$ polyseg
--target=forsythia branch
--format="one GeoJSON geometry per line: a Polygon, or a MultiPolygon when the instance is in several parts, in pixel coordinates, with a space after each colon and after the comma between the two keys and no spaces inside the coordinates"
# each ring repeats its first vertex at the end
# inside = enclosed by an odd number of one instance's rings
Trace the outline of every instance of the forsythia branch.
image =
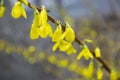
{"type": "MultiPolygon", "coordinates": [[[[102,58],[99,58],[95,57],[95,52],[89,48],[89,49],[92,54],[97,60],[97,61],[101,63],[106,70],[106,71],[110,73],[111,71],[111,69],[110,68],[102,58]]],[[[33,10],[35,8],[39,11],[43,10],[42,9],[34,5],[29,2],[28,3],[28,7],[32,8],[33,10]]],[[[49,14],[48,16],[48,20],[55,24],[57,24],[57,20],[51,16],[49,14]]],[[[82,41],[78,39],[79,38],[75,36],[75,43],[76,41],[79,45],[83,45],[82,41]]],[[[65,24],[61,24],[63,32],[64,30],[65,32],[65,24]]],[[[48,9],[47,11],[49,11],[48,9]]]]}

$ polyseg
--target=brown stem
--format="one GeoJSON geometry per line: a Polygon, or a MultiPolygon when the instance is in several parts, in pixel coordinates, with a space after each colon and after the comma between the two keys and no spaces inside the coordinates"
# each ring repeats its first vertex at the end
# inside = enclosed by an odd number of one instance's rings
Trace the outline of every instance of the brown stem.
{"type": "Polygon", "coordinates": [[[95,57],[95,52],[93,50],[89,49],[90,51],[93,55],[103,66],[110,74],[111,70],[109,66],[108,66],[102,58],[99,58],[95,57]]]}
{"type": "MultiPolygon", "coordinates": [[[[33,4],[28,2],[28,7],[32,8],[32,10],[34,6],[38,11],[42,11],[41,10],[38,6],[33,5],[33,4]]],[[[49,12],[49,10],[46,11],[49,12]]]]}
{"type": "MultiPolygon", "coordinates": [[[[106,70],[106,71],[110,73],[111,71],[110,67],[108,66],[102,58],[96,58],[95,55],[94,51],[90,49],[88,50],[90,50],[92,54],[97,60],[98,61],[101,63],[106,70]]],[[[52,17],[53,16],[48,15],[48,18],[52,23],[57,24],[57,20],[52,17]]],[[[28,2],[28,7],[33,8],[34,7],[40,11],[41,11],[41,9],[34,5],[28,2]]],[[[75,36],[75,43],[76,41],[79,45],[83,45],[82,41],[80,40],[75,36]]],[[[65,25],[62,24],[62,28],[64,32],[65,29],[65,25]]]]}

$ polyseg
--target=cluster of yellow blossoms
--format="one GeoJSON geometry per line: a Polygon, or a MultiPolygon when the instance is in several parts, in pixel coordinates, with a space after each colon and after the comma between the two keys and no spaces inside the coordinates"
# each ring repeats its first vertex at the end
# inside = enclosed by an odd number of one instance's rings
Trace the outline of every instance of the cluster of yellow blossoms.
{"type": "MultiPolygon", "coordinates": [[[[77,52],[75,48],[73,47],[73,43],[75,40],[75,34],[73,30],[67,22],[66,23],[64,32],[62,29],[62,26],[60,21],[56,21],[56,23],[57,25],[55,30],[52,29],[52,27],[48,21],[48,16],[47,11],[44,5],[42,5],[41,11],[36,8],[37,7],[32,6],[31,8],[35,9],[34,10],[34,19],[32,25],[31,24],[30,37],[32,39],[38,39],[39,37],[43,38],[47,38],[49,36],[55,44],[54,45],[52,49],[53,51],[57,51],[56,50],[58,47],[60,51],[65,52],[70,55],[70,54],[75,53],[77,52]]],[[[94,51],[94,52],[91,53],[90,49],[89,49],[85,43],[86,42],[92,42],[89,40],[85,40],[83,46],[82,44],[82,49],[80,53],[78,54],[77,58],[78,60],[82,58],[80,57],[84,57],[87,60],[91,58],[94,58],[94,54],[96,58],[100,58],[101,56],[100,50],[97,46],[94,51]]],[[[26,1],[28,0],[17,0],[17,1],[14,6],[11,13],[12,17],[16,19],[22,16],[26,19],[27,17],[26,12],[23,7],[22,4],[26,5],[27,6],[31,5],[26,1]]],[[[93,62],[90,62],[88,68],[88,69],[83,70],[83,72],[84,76],[89,78],[93,75],[94,67],[93,62]]],[[[100,80],[101,80],[103,76],[103,73],[100,66],[97,71],[97,78],[100,80]]],[[[116,71],[112,70],[110,75],[110,79],[113,80],[117,80],[118,76],[116,76],[116,71]]],[[[4,14],[5,10],[5,6],[1,5],[0,6],[0,19],[4,14]]],[[[62,66],[63,63],[66,65],[67,65],[66,62],[67,64],[66,60],[62,61],[64,62],[60,62],[62,64],[58,65],[64,67],[64,65],[62,66]]],[[[30,47],[29,51],[32,52],[36,50],[32,47],[30,47]]],[[[24,55],[28,55],[28,52],[26,51],[25,50],[24,55]]],[[[54,60],[53,56],[51,59],[50,57],[50,62],[52,58],[53,61],[54,60]]],[[[33,60],[33,58],[30,58],[30,60],[33,60]]],[[[1,0],[3,1],[5,0],[1,0]]]]}
{"type": "Polygon", "coordinates": [[[56,30],[53,32],[52,28],[48,21],[48,17],[47,12],[44,5],[42,5],[42,9],[40,13],[36,8],[34,11],[34,18],[31,29],[30,34],[30,38],[32,39],[36,39],[40,36],[42,38],[47,38],[48,35],[51,39],[52,37],[52,41],[55,42],[55,45],[54,45],[52,50],[55,51],[58,47],[60,50],[61,51],[69,53],[67,54],[76,53],[76,51],[74,47],[73,48],[72,43],[75,39],[75,35],[74,32],[71,27],[70,27],[68,23],[66,23],[66,28],[64,32],[63,33],[62,28],[60,23],[58,20],[58,23],[56,27],[56,30]]]}
{"type": "MultiPolygon", "coordinates": [[[[47,10],[46,10],[44,5],[42,5],[42,7],[41,11],[38,11],[34,6],[33,10],[34,8],[34,18],[30,32],[30,38],[32,39],[36,39],[40,37],[43,38],[47,38],[48,35],[51,39],[52,37],[52,41],[56,43],[55,44],[52,49],[54,52],[58,47],[60,50],[61,51],[69,53],[67,54],[76,53],[76,49],[73,47],[72,43],[74,42],[75,38],[75,34],[73,30],[67,22],[66,23],[66,27],[64,33],[62,30],[61,24],[58,20],[58,23],[55,31],[53,32],[52,28],[48,21],[48,19],[47,10]]],[[[20,16],[24,16],[22,17],[27,18],[26,12],[25,11],[23,7],[22,8],[22,3],[25,3],[23,4],[28,5],[28,2],[25,0],[19,0],[21,1],[17,1],[14,6],[12,10],[11,14],[13,18],[19,18],[20,16]]]]}
{"type": "Polygon", "coordinates": [[[48,22],[47,12],[44,5],[42,5],[42,9],[40,13],[36,8],[34,11],[34,18],[31,29],[30,34],[30,38],[33,39],[37,39],[40,35],[41,38],[45,38],[49,35],[51,37],[52,37],[53,31],[52,32],[52,27],[51,26],[48,22]]]}
{"type": "Polygon", "coordinates": [[[58,26],[56,28],[55,32],[53,33],[52,40],[54,42],[56,42],[52,49],[54,52],[57,48],[61,49],[59,50],[65,52],[65,50],[67,54],[76,53],[76,49],[73,47],[72,43],[75,39],[75,35],[73,30],[67,22],[66,23],[66,28],[64,32],[63,33],[61,25],[58,21],[58,26]]]}
{"type": "MultiPolygon", "coordinates": [[[[82,47],[82,49],[80,53],[78,54],[77,58],[78,60],[81,59],[82,55],[87,61],[89,58],[94,58],[93,54],[91,52],[85,43],[82,47]]],[[[101,56],[100,50],[99,47],[96,47],[94,51],[95,52],[95,56],[96,58],[100,58],[101,56]]]]}
{"type": "Polygon", "coordinates": [[[91,53],[86,45],[84,45],[82,50],[77,57],[78,61],[82,56],[87,60],[90,58],[94,58],[93,57],[92,53],[91,53]]]}
{"type": "MultiPolygon", "coordinates": [[[[38,39],[39,37],[43,38],[47,38],[48,35],[51,39],[52,37],[52,41],[55,42],[55,43],[52,49],[53,51],[57,51],[56,50],[58,47],[60,51],[65,52],[70,55],[70,54],[75,53],[77,52],[75,48],[73,47],[73,43],[75,40],[75,34],[73,30],[67,22],[66,23],[65,27],[65,31],[62,30],[62,26],[60,21],[56,21],[57,26],[56,27],[55,31],[53,31],[52,27],[48,21],[48,16],[47,11],[44,5],[42,5],[41,11],[36,8],[37,7],[32,7],[34,10],[34,19],[32,25],[31,24],[30,37],[32,39],[38,39]]],[[[18,0],[15,4],[12,10],[11,14],[13,18],[19,18],[20,16],[24,16],[22,17],[27,18],[26,12],[25,11],[23,7],[22,8],[22,3],[26,5],[27,7],[28,5],[28,4],[27,0],[18,0]]],[[[93,58],[93,56],[91,52],[88,48],[87,45],[83,45],[82,48],[81,52],[78,54],[77,58],[78,60],[83,56],[87,61],[89,58],[93,58]]],[[[95,53],[96,57],[100,57],[101,56],[100,53],[100,49],[98,47],[95,49],[95,53]]],[[[90,40],[86,40],[86,41],[91,42],[90,40]]]]}
{"type": "Polygon", "coordinates": [[[60,23],[58,20],[58,23],[56,27],[56,30],[53,32],[51,25],[48,23],[48,19],[47,12],[44,6],[42,4],[42,9],[40,13],[39,13],[37,9],[35,10],[34,14],[34,18],[30,34],[31,39],[37,39],[40,35],[40,37],[45,38],[49,35],[52,39],[53,42],[56,42],[54,46],[53,45],[53,50],[54,52],[57,48],[58,46],[60,50],[61,51],[65,52],[65,50],[68,54],[75,53],[76,53],[76,51],[73,47],[71,43],[74,41],[75,37],[74,31],[72,29],[69,25],[70,24],[66,23],[66,28],[64,33],[62,30],[62,28],[60,23]]]}
{"type": "MultiPolygon", "coordinates": [[[[75,34],[73,30],[67,22],[66,23],[65,27],[65,31],[62,30],[62,26],[60,21],[56,21],[56,23],[57,25],[55,30],[52,29],[52,27],[48,21],[48,16],[47,11],[44,5],[42,5],[42,7],[41,11],[39,10],[35,7],[33,7],[34,11],[34,19],[32,25],[31,24],[30,37],[32,39],[38,39],[39,37],[43,38],[47,38],[49,36],[55,44],[54,45],[52,49],[53,51],[57,51],[56,50],[58,47],[60,51],[65,52],[70,55],[70,54],[75,53],[78,51],[73,47],[73,43],[75,40],[75,34]]],[[[18,0],[15,4],[12,10],[12,13],[11,14],[13,18],[19,18],[20,16],[24,16],[22,17],[27,18],[26,12],[25,11],[23,7],[22,8],[22,3],[26,5],[27,7],[28,5],[28,4],[27,0],[18,0]]],[[[82,44],[82,49],[80,53],[78,54],[77,58],[78,60],[82,58],[80,57],[84,57],[87,61],[90,58],[94,58],[93,54],[91,52],[85,43],[84,44],[83,46],[82,44]]],[[[92,63],[91,61],[88,67],[88,69],[87,69],[83,72],[85,76],[90,78],[92,76],[94,67],[93,65],[93,61],[92,63]],[[89,76],[88,73],[85,72],[89,72],[89,76]]],[[[100,67],[99,67],[97,71],[97,75],[99,80],[101,80],[103,76],[103,73],[100,67]]],[[[100,49],[97,47],[94,52],[95,52],[95,57],[97,58],[101,57],[100,49]]],[[[2,13],[4,13],[4,8],[1,7],[1,8],[0,12],[3,9],[3,12],[1,12],[0,13],[0,17],[2,13]]],[[[87,42],[92,42],[89,40],[87,40],[87,42]]],[[[111,75],[114,75],[114,73],[111,73],[111,75]]]]}

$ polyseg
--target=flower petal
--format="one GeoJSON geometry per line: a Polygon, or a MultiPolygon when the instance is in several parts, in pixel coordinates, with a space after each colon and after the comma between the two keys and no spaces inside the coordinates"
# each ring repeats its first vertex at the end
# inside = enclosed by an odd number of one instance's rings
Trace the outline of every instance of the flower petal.
{"type": "Polygon", "coordinates": [[[12,9],[11,16],[12,14],[12,17],[16,19],[20,17],[22,13],[21,6],[22,8],[20,1],[17,1],[12,9]]]}
{"type": "Polygon", "coordinates": [[[5,10],[5,6],[0,6],[0,18],[3,17],[5,10]]]}
{"type": "Polygon", "coordinates": [[[39,36],[37,29],[34,25],[33,23],[30,31],[30,38],[33,39],[37,39],[39,36]]]}

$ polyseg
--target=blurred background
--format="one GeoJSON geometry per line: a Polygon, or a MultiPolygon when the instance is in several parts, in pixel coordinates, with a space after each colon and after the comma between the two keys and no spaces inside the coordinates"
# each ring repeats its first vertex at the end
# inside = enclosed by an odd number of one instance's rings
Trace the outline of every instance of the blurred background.
{"type": "MultiPolygon", "coordinates": [[[[11,11],[13,6],[15,2],[15,0],[4,0],[5,2],[6,9],[5,14],[3,18],[0,18],[0,80],[88,80],[90,79],[86,79],[84,74],[81,73],[82,69],[87,68],[89,61],[84,60],[83,57],[80,61],[76,60],[76,58],[77,54],[68,55],[65,53],[63,53],[58,50],[55,52],[52,51],[52,47],[54,44],[51,40],[50,38],[44,39],[40,38],[36,40],[31,40],[29,36],[32,20],[33,22],[33,10],[29,8],[24,6],[26,10],[28,18],[26,20],[22,17],[18,19],[13,19],[11,16],[11,11]]],[[[27,0],[30,2],[40,7],[42,3],[43,4],[47,7],[46,8],[50,10],[49,14],[55,18],[64,22],[66,21],[70,23],[71,27],[74,29],[77,36],[80,40],[89,39],[90,39],[94,42],[90,44],[91,49],[92,48],[96,48],[94,47],[99,46],[101,50],[101,53],[102,57],[105,61],[110,67],[111,68],[113,68],[119,72],[120,72],[120,37],[119,33],[120,29],[120,0],[27,0]]],[[[104,76],[103,80],[109,80],[109,75],[105,69],[103,67],[104,76]]],[[[78,53],[80,52],[80,48],[78,44],[74,42],[74,46],[76,47],[78,53]]],[[[98,62],[94,59],[95,65],[96,68],[98,66],[96,66],[98,62]]],[[[92,75],[95,77],[91,80],[96,80],[96,75],[92,75]]]]}

